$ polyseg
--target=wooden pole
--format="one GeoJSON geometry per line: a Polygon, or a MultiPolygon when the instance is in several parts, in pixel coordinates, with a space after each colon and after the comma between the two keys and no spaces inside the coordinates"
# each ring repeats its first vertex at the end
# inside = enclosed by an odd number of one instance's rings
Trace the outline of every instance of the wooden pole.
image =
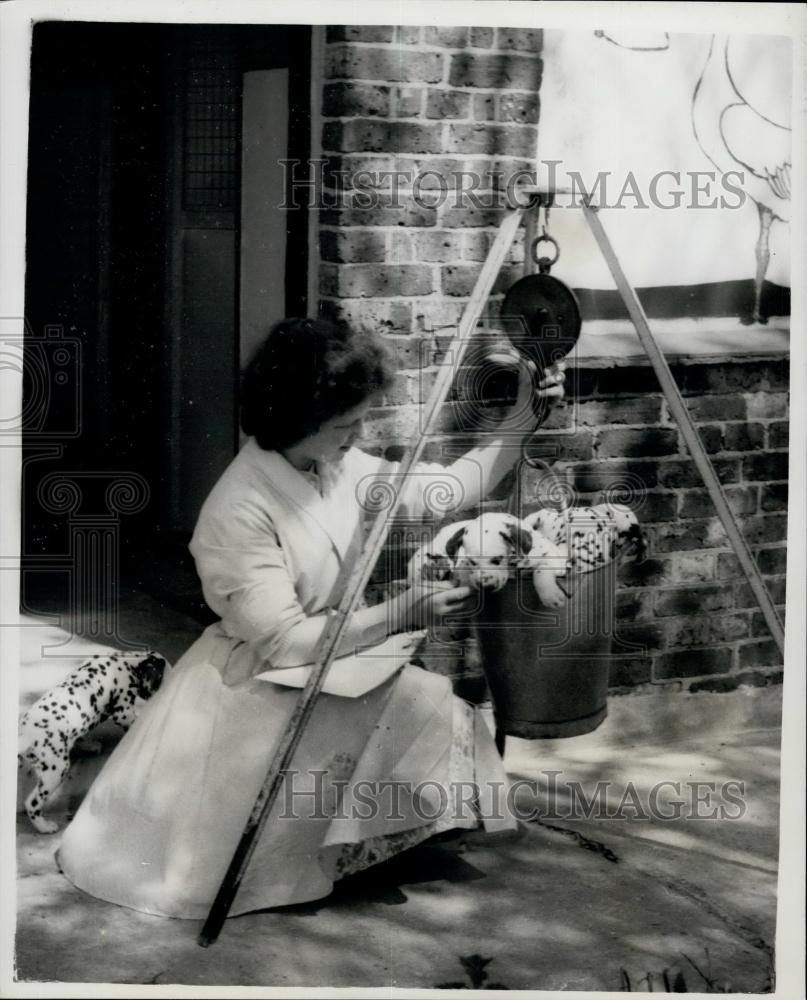
{"type": "Polygon", "coordinates": [[[280,740],[241,837],[198,938],[199,945],[205,948],[216,940],[233,903],[259,838],[282,786],[284,776],[307,725],[328,670],[336,655],[350,616],[355,609],[386,540],[390,524],[401,503],[408,475],[421,456],[428,436],[432,431],[441,407],[451,387],[456,367],[461,361],[506,255],[511,245],[525,209],[517,207],[507,215],[499,230],[464,311],[446,363],[441,366],[427,405],[425,423],[416,442],[402,461],[398,476],[401,486],[396,492],[390,507],[379,512],[348,582],[345,592],[319,643],[315,662],[293,714],[280,740]]]}
{"type": "Polygon", "coordinates": [[[592,233],[600,248],[635,327],[641,343],[655,371],[671,412],[678,425],[688,449],[709,493],[733,549],[744,571],[772,635],[780,651],[784,656],[784,629],[776,609],[745,539],[739,529],[716,474],[665,358],[652,333],[646,316],[634,289],[627,280],[597,211],[589,202],[584,201],[582,207],[592,233]]]}

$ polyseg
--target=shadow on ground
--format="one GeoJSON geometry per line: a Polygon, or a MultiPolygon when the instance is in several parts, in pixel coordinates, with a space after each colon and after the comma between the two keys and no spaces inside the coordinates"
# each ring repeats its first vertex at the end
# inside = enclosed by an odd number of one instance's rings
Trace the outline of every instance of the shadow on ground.
{"type": "MultiPolygon", "coordinates": [[[[54,858],[60,835],[36,835],[24,815],[18,817],[18,913],[16,953],[17,979],[25,982],[217,985],[280,987],[383,987],[490,986],[547,991],[645,989],[686,984],[688,991],[767,992],[772,987],[778,845],[779,719],[781,688],[765,688],[714,695],[653,694],[612,699],[609,718],[597,732],[572,739],[549,741],[508,740],[505,763],[512,780],[521,782],[517,799],[524,816],[518,835],[465,835],[436,845],[425,844],[338,884],[332,896],[314,903],[230,918],[216,944],[205,950],[197,945],[198,922],[152,917],[94,899],[75,889],[56,869],[54,858]],[[740,804],[730,815],[694,818],[691,807],[674,819],[661,818],[674,790],[667,785],[655,811],[647,805],[659,782],[679,782],[685,799],[696,782],[722,790],[728,781],[744,783],[740,804]],[[599,782],[609,782],[608,805],[620,816],[572,807],[576,781],[590,800],[599,782]],[[618,808],[629,786],[640,809],[618,808]]],[[[86,783],[76,776],[50,814],[63,826],[76,807],[86,783]]],[[[139,627],[155,618],[146,606],[125,627],[160,649],[163,637],[139,627]]],[[[49,667],[32,656],[23,698],[33,698],[49,667]]],[[[103,763],[85,762],[85,780],[103,763]]],[[[193,622],[180,622],[191,636],[193,622]]]]}

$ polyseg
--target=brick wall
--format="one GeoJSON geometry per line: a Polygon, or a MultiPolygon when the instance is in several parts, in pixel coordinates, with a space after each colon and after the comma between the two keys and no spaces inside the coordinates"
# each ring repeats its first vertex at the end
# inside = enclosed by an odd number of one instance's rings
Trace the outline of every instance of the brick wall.
{"type": "MultiPolygon", "coordinates": [[[[600,490],[625,484],[650,543],[646,562],[622,564],[617,602],[617,634],[625,641],[645,647],[641,655],[621,656],[613,664],[612,683],[617,687],[651,684],[676,686],[690,691],[730,689],[739,683],[761,685],[777,681],[781,675],[781,658],[699,475],[687,452],[652,371],[645,366],[587,367],[583,361],[571,379],[572,400],[553,413],[551,423],[566,430],[551,438],[559,456],[556,468],[566,475],[580,498],[597,498],[600,490]]],[[[781,357],[691,364],[673,363],[672,370],[740,525],[779,611],[784,618],[787,519],[788,365],[781,357]]]]}
{"type": "MultiPolygon", "coordinates": [[[[503,213],[491,191],[535,165],[541,70],[541,31],[487,27],[341,26],[327,29],[324,73],[322,155],[327,162],[325,183],[335,205],[320,212],[321,294],[323,311],[384,332],[405,358],[417,352],[417,338],[456,325],[503,213]]],[[[500,289],[511,283],[523,249],[516,245],[500,280],[500,289]]]]}
{"type": "MultiPolygon", "coordinates": [[[[374,417],[364,447],[395,459],[420,423],[419,403],[427,393],[494,235],[503,210],[485,202],[485,191],[527,169],[536,150],[541,69],[541,32],[523,29],[344,26],[327,29],[323,92],[323,157],[327,160],[326,185],[335,203],[320,212],[321,310],[382,333],[395,352],[400,370],[395,385],[374,417]],[[453,186],[468,186],[471,174],[483,179],[474,199],[452,197],[453,186]]],[[[781,660],[649,366],[602,366],[581,359],[569,381],[569,402],[556,409],[541,438],[542,448],[584,503],[619,482],[628,482],[651,547],[646,563],[623,566],[617,600],[618,636],[634,649],[615,658],[611,684],[621,690],[658,686],[695,690],[726,690],[740,683],[767,684],[781,676],[781,660]]],[[[780,358],[673,364],[673,370],[773,597],[784,613],[787,480],[787,363],[780,358]]],[[[429,457],[447,459],[446,444],[460,451],[474,439],[456,400],[445,405],[439,438],[429,444],[429,457]]],[[[494,291],[500,292],[519,276],[523,249],[517,241],[494,291]]],[[[387,579],[401,572],[407,552],[390,550],[378,573],[387,579]]],[[[488,506],[500,506],[512,483],[506,480],[488,506]]]]}

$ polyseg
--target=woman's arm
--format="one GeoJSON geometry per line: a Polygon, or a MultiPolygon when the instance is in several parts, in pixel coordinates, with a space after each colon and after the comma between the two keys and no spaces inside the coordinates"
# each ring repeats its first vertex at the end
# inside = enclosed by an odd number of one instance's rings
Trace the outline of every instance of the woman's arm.
{"type": "Polygon", "coordinates": [[[462,508],[476,506],[494,489],[519,458],[523,442],[548,415],[548,409],[564,397],[565,364],[561,361],[550,367],[543,378],[535,385],[537,370],[534,362],[521,359],[517,397],[514,404],[499,425],[490,441],[472,450],[457,460],[446,470],[460,482],[463,494],[462,508]],[[545,400],[546,405],[541,416],[535,413],[534,400],[545,400]]]}
{"type": "MultiPolygon", "coordinates": [[[[470,587],[463,586],[446,589],[435,589],[427,587],[411,587],[396,597],[369,608],[363,608],[353,613],[346,627],[337,652],[341,656],[349,655],[361,648],[381,643],[391,634],[432,626],[449,614],[455,614],[463,610],[471,593],[470,587]]],[[[285,636],[282,651],[275,651],[270,664],[275,668],[285,668],[312,663],[317,655],[319,641],[328,623],[329,616],[320,614],[305,618],[292,627],[285,636]]]]}
{"type": "MultiPolygon", "coordinates": [[[[259,503],[243,501],[226,505],[222,512],[203,514],[191,545],[207,603],[229,624],[234,634],[251,644],[261,669],[290,667],[311,663],[316,656],[318,643],[329,621],[330,612],[307,614],[301,605],[282,547],[264,508],[259,503]]],[[[405,592],[381,604],[354,612],[348,623],[338,650],[338,655],[347,655],[362,647],[378,644],[392,633],[425,627],[450,613],[459,611],[470,592],[466,587],[436,590],[424,585],[405,592]]]]}

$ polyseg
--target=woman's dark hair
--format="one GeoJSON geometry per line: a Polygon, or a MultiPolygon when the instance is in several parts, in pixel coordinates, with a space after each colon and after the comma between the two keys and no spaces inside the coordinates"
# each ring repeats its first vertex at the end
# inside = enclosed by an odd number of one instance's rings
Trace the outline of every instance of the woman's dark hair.
{"type": "Polygon", "coordinates": [[[283,320],[274,326],[249,363],[243,375],[241,390],[241,426],[245,434],[253,436],[263,450],[279,450],[290,446],[317,430],[322,423],[357,406],[374,393],[389,387],[393,377],[393,369],[386,349],[371,336],[330,321],[292,318],[283,320]]]}

